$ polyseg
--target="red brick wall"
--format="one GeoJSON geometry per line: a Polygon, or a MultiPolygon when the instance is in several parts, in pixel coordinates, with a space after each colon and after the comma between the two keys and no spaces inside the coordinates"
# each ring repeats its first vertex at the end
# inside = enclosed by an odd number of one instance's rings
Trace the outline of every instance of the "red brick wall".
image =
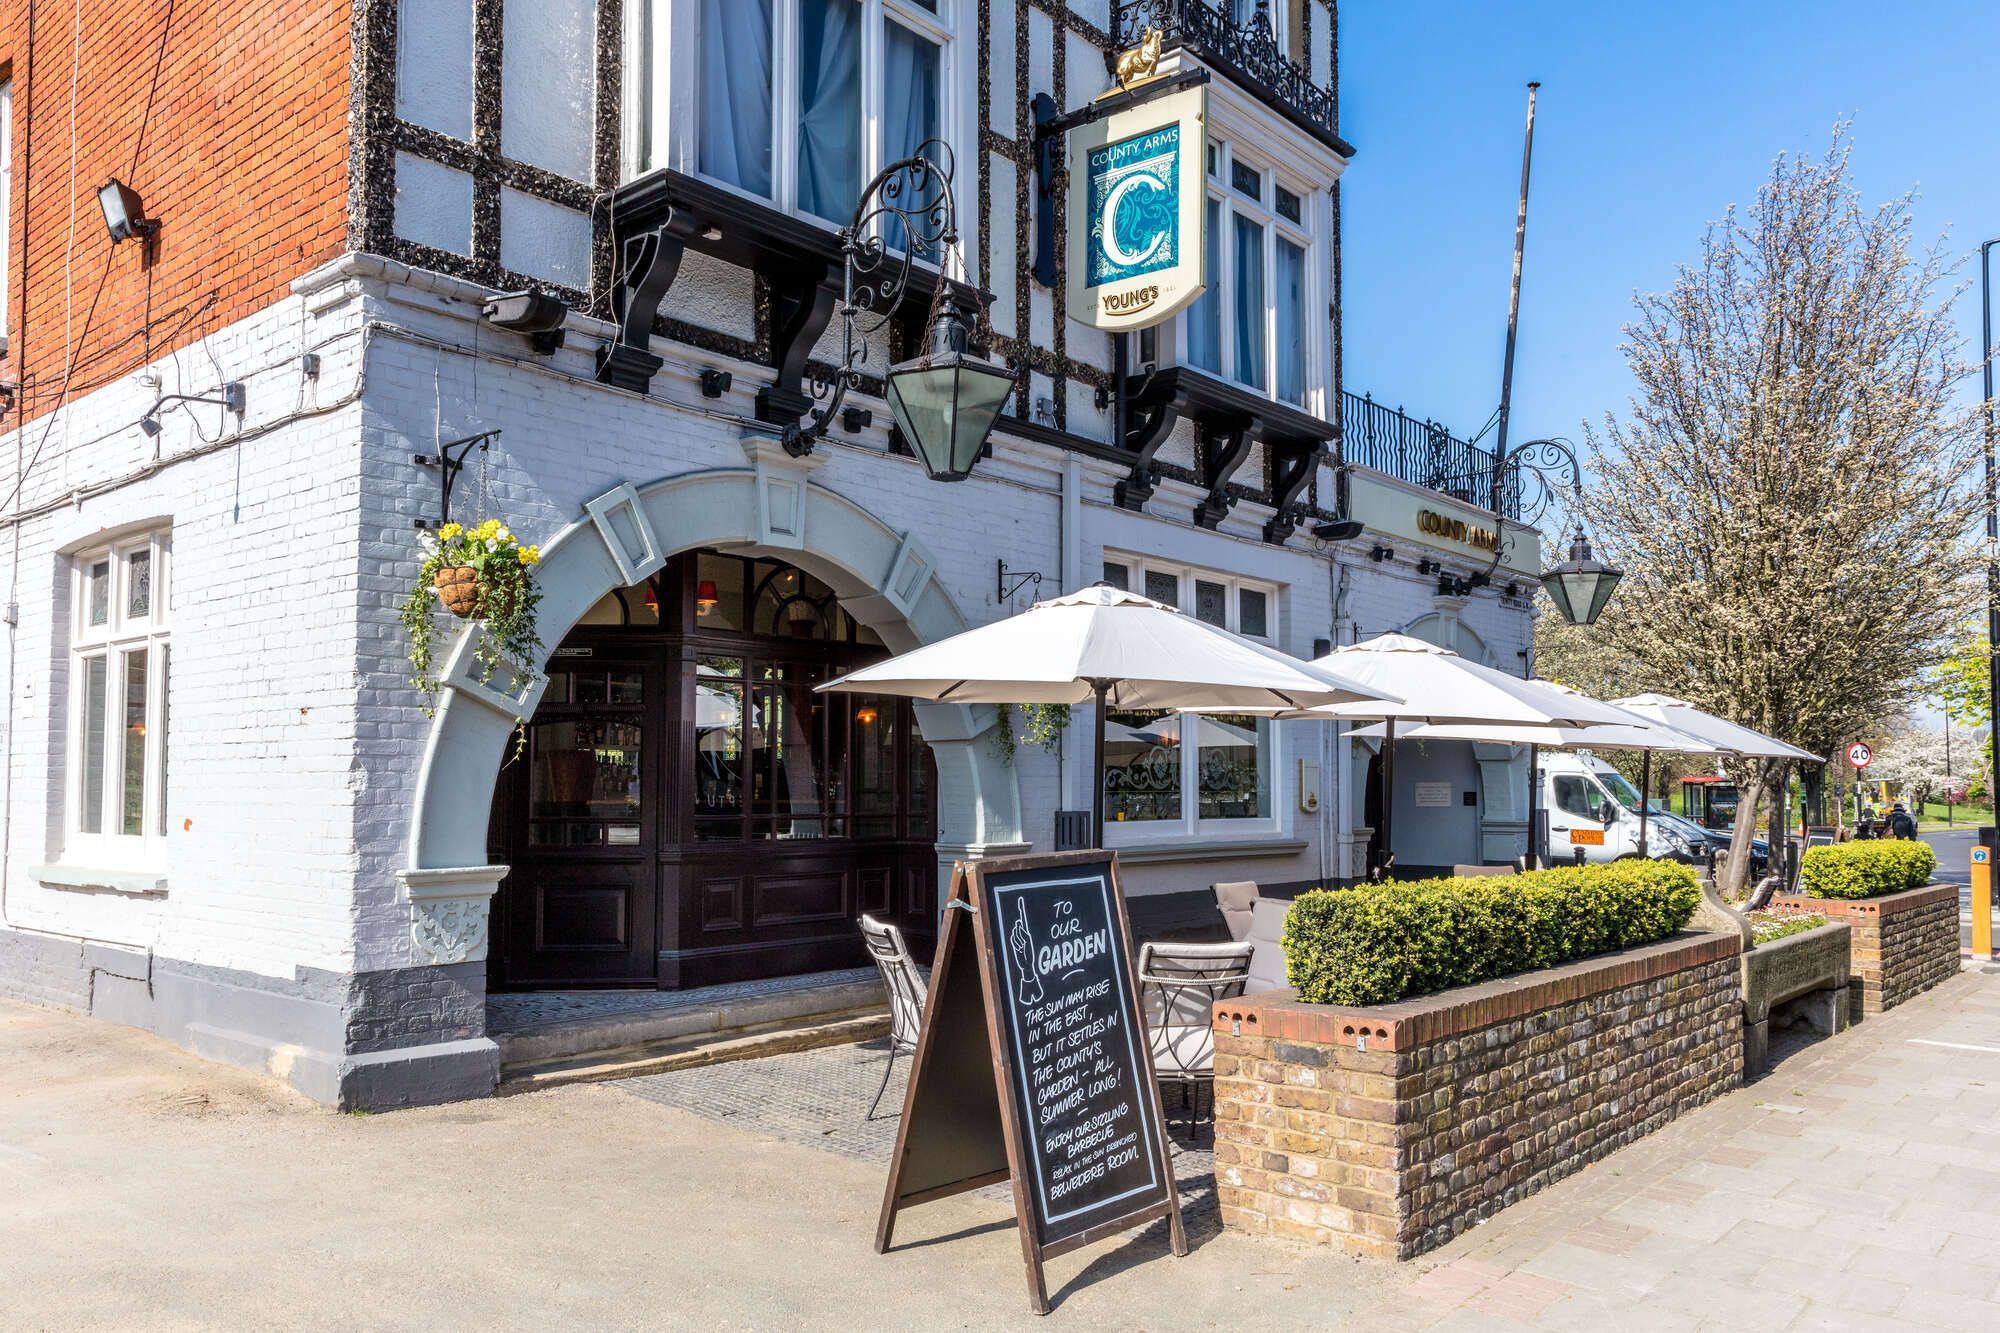
{"type": "Polygon", "coordinates": [[[30,65],[28,0],[0,5],[0,78],[13,80],[13,180],[7,272],[9,352],[0,362],[0,383],[19,382],[21,402],[0,427],[8,430],[57,406],[69,340],[78,343],[72,398],[279,299],[292,279],[345,249],[351,3],[333,0],[83,0],[80,26],[72,4],[36,0],[30,65]],[[112,175],[133,186],[162,225],[148,264],[139,242],[111,246],[94,193],[112,175]]]}

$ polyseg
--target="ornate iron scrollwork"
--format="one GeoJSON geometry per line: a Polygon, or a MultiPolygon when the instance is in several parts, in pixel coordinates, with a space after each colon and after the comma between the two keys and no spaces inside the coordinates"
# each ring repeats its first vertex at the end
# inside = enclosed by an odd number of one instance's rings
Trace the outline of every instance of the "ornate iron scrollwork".
{"type": "MultiPolygon", "coordinates": [[[[942,266],[947,251],[958,242],[952,187],[955,162],[949,145],[936,137],[921,144],[915,154],[886,166],[864,189],[850,224],[838,233],[843,265],[841,301],[837,313],[844,329],[841,362],[829,372],[814,371],[808,383],[815,406],[808,421],[790,426],[782,439],[785,450],[803,457],[829,429],[847,392],[861,383],[866,338],[881,330],[895,315],[908,292],[916,259],[920,257],[942,266]],[[873,322],[857,331],[859,318],[872,315],[873,322]]],[[[939,272],[937,298],[943,301],[948,282],[939,272]]]]}

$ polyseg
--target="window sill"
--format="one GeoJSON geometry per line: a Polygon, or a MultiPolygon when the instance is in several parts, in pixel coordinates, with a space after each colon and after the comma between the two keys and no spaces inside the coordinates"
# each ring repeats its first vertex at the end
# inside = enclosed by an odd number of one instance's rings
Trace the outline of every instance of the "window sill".
{"type": "Polygon", "coordinates": [[[168,883],[165,873],[148,871],[110,869],[70,865],[30,866],[30,875],[46,886],[143,898],[162,898],[167,895],[168,883]]]}
{"type": "Polygon", "coordinates": [[[1178,840],[1129,846],[1112,846],[1107,849],[1116,852],[1121,863],[1128,864],[1187,863],[1290,856],[1304,853],[1312,845],[1305,840],[1269,838],[1254,840],[1178,840]]]}

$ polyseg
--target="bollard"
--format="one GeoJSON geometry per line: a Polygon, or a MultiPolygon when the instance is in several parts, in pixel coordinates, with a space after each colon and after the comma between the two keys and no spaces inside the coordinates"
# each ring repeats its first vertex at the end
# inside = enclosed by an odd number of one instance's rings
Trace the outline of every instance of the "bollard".
{"type": "Polygon", "coordinates": [[[1982,962],[1992,958],[1993,881],[1993,859],[1996,842],[2000,842],[2000,833],[1994,826],[1982,826],[1979,831],[1979,842],[1971,851],[1971,954],[1982,962]]]}

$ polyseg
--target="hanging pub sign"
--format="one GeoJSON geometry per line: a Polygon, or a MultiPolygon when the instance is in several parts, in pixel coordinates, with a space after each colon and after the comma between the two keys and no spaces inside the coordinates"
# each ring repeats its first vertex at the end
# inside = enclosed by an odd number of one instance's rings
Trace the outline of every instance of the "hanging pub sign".
{"type": "Polygon", "coordinates": [[[1069,316],[1114,333],[1160,324],[1193,302],[1205,288],[1205,239],[1206,87],[1196,85],[1119,111],[1069,132],[1067,237],[1069,316]]]}
{"type": "Polygon", "coordinates": [[[961,862],[955,870],[876,1237],[877,1252],[887,1251],[900,1208],[1011,1180],[1033,1311],[1049,1311],[1042,1261],[1160,1217],[1167,1219],[1174,1254],[1187,1249],[1140,1001],[1123,898],[1112,853],[1087,851],[961,862]]]}

